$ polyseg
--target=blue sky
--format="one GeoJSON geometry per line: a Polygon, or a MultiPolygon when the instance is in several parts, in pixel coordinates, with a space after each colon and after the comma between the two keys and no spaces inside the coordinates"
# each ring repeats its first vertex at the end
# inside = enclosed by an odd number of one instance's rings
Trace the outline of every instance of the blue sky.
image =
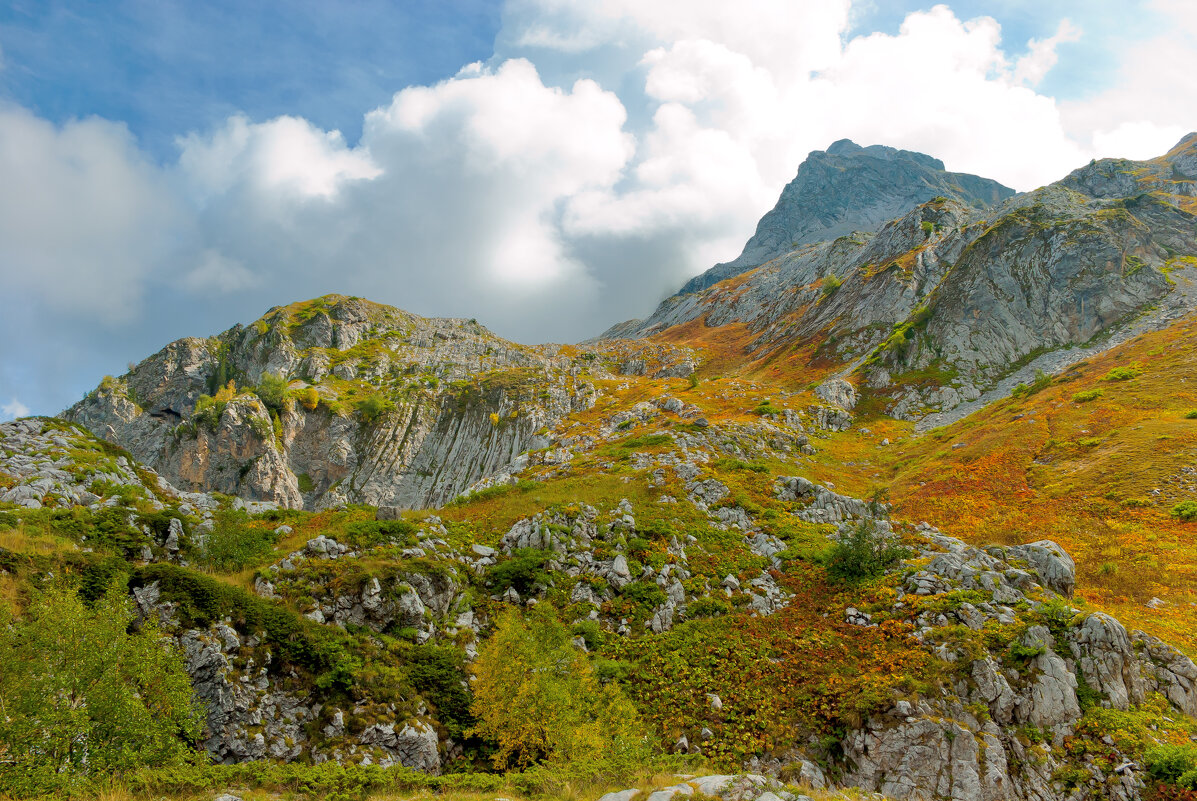
{"type": "Polygon", "coordinates": [[[1197,125],[1197,4],[1182,0],[900,3],[881,0],[744,0],[503,0],[220,2],[11,0],[0,5],[0,273],[9,303],[0,319],[0,419],[27,411],[53,414],[98,382],[181,336],[209,336],[282,303],[333,291],[362,295],[421,314],[472,317],[519,341],[577,341],[627,317],[642,316],[688,277],[735,255],[807,153],[843,137],[931,152],[953,169],[991,176],[1023,191],[1058,178],[1094,156],[1155,156],[1197,125]]]}
{"type": "Polygon", "coordinates": [[[452,75],[464,64],[491,57],[502,5],[492,0],[376,0],[257,2],[154,0],[117,0],[113,2],[76,2],[16,0],[0,6],[0,52],[4,53],[3,96],[57,122],[91,114],[126,122],[146,148],[162,160],[175,157],[174,138],[182,133],[210,128],[238,111],[260,120],[286,114],[302,116],[323,127],[341,129],[351,140],[359,137],[363,111],[384,104],[402,86],[432,83],[452,75]]]}

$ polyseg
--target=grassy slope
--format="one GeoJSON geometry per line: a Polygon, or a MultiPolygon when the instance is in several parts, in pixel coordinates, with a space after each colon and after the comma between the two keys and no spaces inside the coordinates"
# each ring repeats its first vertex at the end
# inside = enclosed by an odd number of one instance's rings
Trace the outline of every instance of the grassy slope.
{"type": "Polygon", "coordinates": [[[884,452],[890,461],[877,478],[890,486],[900,517],[927,520],[950,534],[974,542],[1018,543],[1048,538],[1058,541],[1076,558],[1079,597],[1127,622],[1197,653],[1193,602],[1197,601],[1197,523],[1186,523],[1169,516],[1173,504],[1197,496],[1197,476],[1187,474],[1197,450],[1197,421],[1184,416],[1197,405],[1197,319],[1188,318],[1163,331],[1147,334],[1071,369],[1045,389],[1024,399],[1007,398],[957,423],[899,443],[884,452]],[[1111,380],[1110,370],[1130,366],[1142,372],[1127,380],[1111,380]],[[1168,603],[1157,610],[1144,606],[1155,595],[1168,603]]]}

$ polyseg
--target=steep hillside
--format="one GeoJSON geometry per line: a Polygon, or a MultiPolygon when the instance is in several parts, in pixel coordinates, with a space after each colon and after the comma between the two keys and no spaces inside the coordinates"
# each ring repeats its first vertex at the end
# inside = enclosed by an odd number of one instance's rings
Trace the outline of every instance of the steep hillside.
{"type": "Polygon", "coordinates": [[[735,260],[717,265],[686,283],[678,294],[696,293],[720,281],[767,262],[801,246],[859,232],[871,232],[936,196],[948,197],[967,206],[984,209],[1015,194],[1012,190],[992,180],[966,174],[946,172],[942,161],[924,154],[877,145],[862,147],[846,139],[835,142],[824,151],[813,151],[800,166],[794,179],[783,190],[775,207],[759,221],[756,231],[735,260]]]}
{"type": "Polygon", "coordinates": [[[1044,381],[949,426],[895,445],[882,476],[902,514],[927,520],[962,538],[1022,542],[1048,532],[1077,558],[1078,594],[1133,624],[1197,651],[1193,622],[1197,600],[1197,551],[1194,547],[1195,522],[1182,511],[1197,498],[1197,475],[1193,463],[1197,442],[1197,326],[1191,317],[1076,364],[1051,381],[1044,381]]]}
{"type": "MultiPolygon", "coordinates": [[[[897,798],[1021,799],[1138,798],[1146,782],[1138,765],[1151,743],[1184,743],[1197,729],[1197,667],[1179,652],[1071,598],[1077,581],[1071,557],[1052,541],[978,550],[928,527],[891,520],[884,504],[852,498],[802,477],[819,454],[746,435],[749,414],[761,430],[806,430],[819,443],[860,436],[841,429],[850,419],[762,402],[748,413],[728,407],[734,384],[662,393],[660,380],[629,378],[614,386],[604,419],[579,420],[579,452],[564,464],[549,458],[529,473],[541,479],[487,490],[441,510],[394,515],[361,507],[315,512],[270,510],[248,517],[221,501],[172,505],[141,496],[128,500],[135,514],[163,513],[180,533],[173,547],[148,536],[148,551],[95,541],[76,522],[83,497],[70,487],[40,485],[42,472],[84,475],[86,454],[109,448],[66,424],[25,421],[0,427],[6,510],[0,518],[4,579],[20,587],[62,570],[94,582],[126,581],[144,617],[154,617],[179,646],[206,713],[202,747],[220,762],[264,759],[400,765],[428,772],[481,768],[488,744],[468,734],[474,721],[465,674],[506,610],[552,605],[606,680],[618,682],[666,749],[721,766],[777,775],[805,787],[858,786],[897,798]]],[[[96,491],[125,458],[131,480],[146,473],[124,456],[85,490],[96,491]]]]}
{"type": "Polygon", "coordinates": [[[874,234],[855,234],[803,247],[701,292],[669,298],[649,319],[613,329],[614,334],[683,342],[670,329],[735,328],[742,361],[760,367],[806,348],[807,359],[854,375],[873,400],[897,417],[941,424],[1002,396],[1040,369],[1051,372],[1145,330],[1161,327],[1193,307],[1192,282],[1197,264],[1197,135],[1189,135],[1165,156],[1147,162],[1101,161],[1077,171],[1059,183],[1008,200],[986,211],[971,208],[945,197],[936,198],[890,222],[874,234]]]}
{"type": "MultiPolygon", "coordinates": [[[[359,299],[335,295],[275,309],[247,327],[238,326],[213,338],[175,341],[119,378],[111,378],[62,415],[123,447],[181,487],[222,492],[290,507],[320,508],[352,501],[417,508],[447,502],[480,480],[510,471],[524,451],[546,446],[545,433],[565,415],[595,403],[594,376],[608,374],[597,356],[554,347],[529,348],[499,339],[474,321],[428,319],[359,299]]],[[[681,350],[636,348],[621,356],[631,370],[647,370],[643,350],[654,370],[684,374],[692,367],[681,350]]]]}

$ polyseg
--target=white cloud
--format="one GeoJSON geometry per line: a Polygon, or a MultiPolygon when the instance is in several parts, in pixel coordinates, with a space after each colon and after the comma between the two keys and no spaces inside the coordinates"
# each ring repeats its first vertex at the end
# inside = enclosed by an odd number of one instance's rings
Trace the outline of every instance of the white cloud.
{"type": "Polygon", "coordinates": [[[25,293],[53,310],[112,324],[128,322],[135,313],[151,274],[165,266],[165,260],[185,223],[164,175],[142,155],[124,125],[93,118],[56,126],[17,107],[0,108],[0,229],[0,276],[9,292],[25,293]]]}
{"type": "Polygon", "coordinates": [[[332,199],[346,182],[376,178],[381,172],[365,152],[347,148],[340,131],[323,132],[304,119],[286,116],[255,125],[242,115],[229,118],[224,127],[207,136],[192,133],[177,140],[181,151],[179,166],[191,183],[194,196],[206,201],[240,186],[275,201],[313,199],[332,199]]]}
{"type": "Polygon", "coordinates": [[[1197,72],[1197,5],[1187,0],[1154,0],[1149,4],[1160,19],[1159,34],[1145,40],[1126,44],[1114,57],[1120,58],[1117,83],[1094,97],[1060,104],[1069,132],[1080,141],[1091,140],[1093,150],[1100,155],[1145,158],[1162,154],[1184,134],[1197,129],[1197,83],[1192,78],[1197,72]]]}
{"type": "Polygon", "coordinates": [[[1082,31],[1066,19],[1060,22],[1055,34],[1043,40],[1031,40],[1028,44],[1028,52],[1016,62],[1013,75],[1014,81],[1032,87],[1037,86],[1058,61],[1057,46],[1062,43],[1079,41],[1082,31]]]}
{"type": "Polygon", "coordinates": [[[247,290],[261,284],[261,279],[239,262],[228,258],[216,250],[209,249],[201,253],[197,265],[182,277],[181,283],[184,288],[196,294],[225,294],[247,290]]]}
{"type": "Polygon", "coordinates": [[[291,292],[349,291],[391,301],[417,311],[485,317],[528,331],[548,298],[563,304],[584,305],[594,282],[563,241],[559,223],[563,204],[579,192],[614,184],[634,151],[634,139],[622,129],[627,115],[619,99],[590,80],[579,80],[568,90],[545,86],[531,62],[511,59],[494,69],[473,64],[440,85],[402,89],[388,105],[367,113],[361,143],[354,149],[306,124],[287,123],[285,141],[304,143],[281,152],[270,144],[279,140],[278,121],[258,125],[239,119],[210,135],[184,138],[180,164],[190,186],[198,187],[205,201],[201,222],[205,239],[220,242],[220,260],[203,264],[189,276],[184,286],[235,289],[251,275],[268,287],[285,287],[291,292]]]}
{"type": "Polygon", "coordinates": [[[14,397],[10,399],[7,403],[0,404],[0,420],[10,420],[28,416],[30,412],[29,408],[19,400],[14,397]]]}

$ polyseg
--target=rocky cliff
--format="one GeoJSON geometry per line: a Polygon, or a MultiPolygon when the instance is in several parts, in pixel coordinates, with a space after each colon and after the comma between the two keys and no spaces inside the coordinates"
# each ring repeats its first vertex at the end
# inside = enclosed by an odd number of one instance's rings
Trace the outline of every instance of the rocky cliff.
{"type": "Polygon", "coordinates": [[[528,348],[498,338],[473,321],[428,319],[355,298],[332,296],[269,311],[262,319],[211,338],[179,340],[141,362],[122,378],[110,379],[62,415],[126,449],[180,487],[218,492],[295,507],[315,508],[353,501],[418,508],[448,501],[479,480],[500,473],[525,451],[544,445],[539,433],[570,412],[589,407],[596,400],[591,371],[603,372],[592,360],[573,358],[552,347],[528,348]]]}

